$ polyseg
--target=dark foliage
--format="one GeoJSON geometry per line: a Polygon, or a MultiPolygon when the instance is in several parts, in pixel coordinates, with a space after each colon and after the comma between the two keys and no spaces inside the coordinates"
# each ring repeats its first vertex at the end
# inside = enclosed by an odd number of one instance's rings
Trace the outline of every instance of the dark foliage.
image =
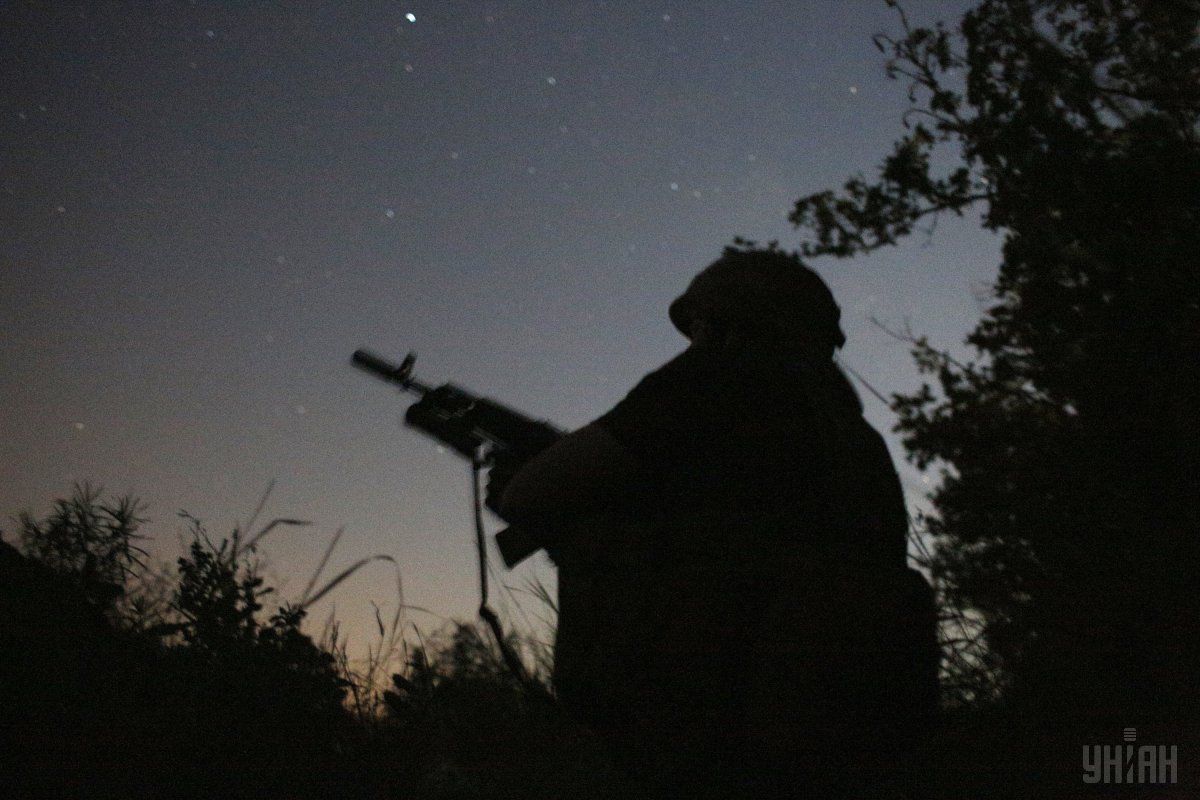
{"type": "Polygon", "coordinates": [[[1193,696],[1200,657],[1199,535],[1196,510],[1200,344],[1200,4],[1186,0],[984,0],[954,28],[905,26],[902,37],[877,39],[892,75],[907,79],[913,104],[902,136],[874,179],[853,178],[838,192],[822,192],[797,201],[791,220],[807,234],[801,253],[845,257],[894,243],[937,215],[979,208],[985,228],[1004,233],[1003,258],[993,290],[994,303],[968,339],[978,359],[962,364],[913,336],[916,363],[939,385],[893,399],[908,454],[920,467],[940,466],[942,481],[931,497],[935,513],[924,521],[938,545],[932,566],[951,602],[982,618],[990,656],[998,659],[1011,700],[1084,712],[1166,715],[1193,696]]]}
{"type": "Polygon", "coordinates": [[[127,578],[144,568],[142,560],[146,553],[136,544],[141,538],[136,531],[144,521],[140,515],[144,509],[136,499],[127,496],[106,502],[98,489],[88,484],[76,485],[72,498],[56,500],[51,513],[42,521],[35,520],[28,512],[19,516],[21,546],[26,554],[61,576],[68,577],[93,601],[104,605],[122,595],[115,589],[124,585],[127,578]]]}
{"type": "Polygon", "coordinates": [[[4,724],[13,771],[12,791],[18,794],[99,797],[158,796],[307,796],[333,790],[347,764],[343,741],[351,735],[342,702],[345,683],[330,656],[298,629],[304,612],[286,607],[260,622],[258,597],[266,593],[249,560],[224,542],[214,547],[197,524],[189,554],[179,560],[179,578],[170,588],[166,621],[145,625],[150,602],[139,599],[141,563],[134,556],[140,505],[129,497],[107,503],[97,490],[79,486],[71,499],[58,501],[46,521],[21,518],[23,556],[4,544],[1,632],[6,656],[3,672],[4,724]]]}
{"type": "MultiPolygon", "coordinates": [[[[405,753],[403,781],[418,797],[589,798],[631,797],[631,789],[621,781],[598,740],[555,702],[547,686],[516,681],[480,626],[461,624],[411,652],[402,673],[395,674],[385,700],[397,751],[405,753]]],[[[509,645],[518,650],[520,642],[514,637],[509,645]]]]}
{"type": "Polygon", "coordinates": [[[516,681],[477,627],[460,625],[412,650],[379,709],[370,703],[380,693],[350,670],[343,649],[319,646],[301,631],[304,609],[287,603],[267,615],[262,599],[272,591],[258,574],[255,541],[238,532],[214,543],[199,521],[186,515],[193,539],[173,578],[161,579],[133,557],[142,507],[130,497],[107,501],[100,491],[84,486],[41,521],[21,516],[21,550],[0,540],[0,709],[0,752],[4,753],[4,797],[325,798],[623,797],[600,745],[555,704],[547,689],[516,681]]]}

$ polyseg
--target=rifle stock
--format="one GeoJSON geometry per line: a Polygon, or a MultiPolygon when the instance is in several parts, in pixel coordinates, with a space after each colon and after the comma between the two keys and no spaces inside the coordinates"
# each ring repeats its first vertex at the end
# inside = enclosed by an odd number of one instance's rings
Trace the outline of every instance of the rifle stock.
{"type": "Polygon", "coordinates": [[[510,526],[495,534],[494,539],[501,556],[506,566],[511,569],[545,546],[545,542],[541,538],[527,529],[519,526],[510,526]]]}

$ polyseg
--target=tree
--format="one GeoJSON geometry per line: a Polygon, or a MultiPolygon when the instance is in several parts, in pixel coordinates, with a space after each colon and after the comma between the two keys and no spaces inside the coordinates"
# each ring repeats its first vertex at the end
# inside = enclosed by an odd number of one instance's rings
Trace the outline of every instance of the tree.
{"type": "Polygon", "coordinates": [[[941,470],[925,524],[936,545],[931,566],[949,601],[978,615],[1013,701],[1145,711],[1179,700],[1199,668],[1200,586],[1198,582],[1200,441],[1195,411],[1200,405],[1200,6],[1191,0],[984,0],[956,26],[913,27],[901,11],[902,36],[876,38],[891,76],[909,80],[910,109],[901,136],[873,179],[852,178],[840,189],[800,198],[790,218],[804,233],[801,255],[848,257],[895,243],[940,214],[980,209],[985,228],[1005,234],[992,305],[967,340],[977,355],[964,364],[919,338],[911,338],[918,367],[939,385],[892,398],[907,454],[919,467],[941,470]]]}

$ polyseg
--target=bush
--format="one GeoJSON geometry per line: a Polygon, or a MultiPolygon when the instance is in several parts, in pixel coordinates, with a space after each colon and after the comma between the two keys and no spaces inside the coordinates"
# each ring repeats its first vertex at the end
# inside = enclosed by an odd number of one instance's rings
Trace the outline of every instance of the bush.
{"type": "MultiPolygon", "coordinates": [[[[273,593],[259,574],[258,543],[270,529],[296,520],[276,520],[252,535],[240,530],[214,541],[200,521],[184,513],[192,540],[170,575],[149,569],[139,544],[143,506],[133,497],[110,498],[84,484],[41,520],[20,516],[20,550],[0,540],[0,676],[0,744],[13,768],[6,777],[9,796],[126,797],[130,796],[295,798],[612,797],[622,793],[596,741],[553,702],[544,669],[525,682],[512,677],[483,630],[457,623],[410,648],[397,637],[400,614],[371,653],[367,670],[355,673],[336,632],[319,645],[301,630],[309,604],[372,559],[363,559],[314,592],[318,570],[302,600],[267,611],[264,599],[273,593]],[[386,693],[374,683],[396,652],[401,663],[386,693]]],[[[514,651],[523,649],[519,637],[509,637],[514,651]]]]}

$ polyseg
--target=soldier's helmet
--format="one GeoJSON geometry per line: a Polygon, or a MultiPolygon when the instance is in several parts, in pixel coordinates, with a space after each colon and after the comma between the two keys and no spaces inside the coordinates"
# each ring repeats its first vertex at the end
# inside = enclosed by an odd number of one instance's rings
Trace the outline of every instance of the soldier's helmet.
{"type": "Polygon", "coordinates": [[[840,326],[840,309],[828,287],[818,274],[803,264],[797,255],[774,249],[739,249],[727,248],[723,256],[698,274],[684,293],[671,304],[668,314],[675,327],[687,337],[695,320],[702,319],[769,333],[784,340],[828,345],[830,352],[845,344],[845,336],[840,326]]]}

